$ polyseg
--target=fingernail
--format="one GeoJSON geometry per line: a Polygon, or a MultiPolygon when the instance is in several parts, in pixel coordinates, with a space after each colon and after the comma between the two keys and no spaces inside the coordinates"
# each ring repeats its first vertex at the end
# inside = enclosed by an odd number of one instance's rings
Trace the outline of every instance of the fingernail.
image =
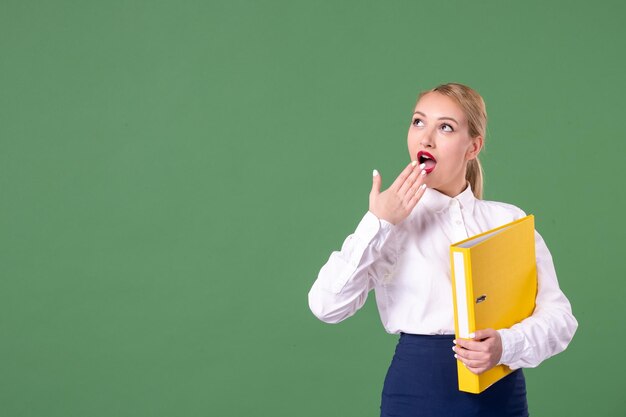
{"type": "Polygon", "coordinates": [[[452,350],[456,352],[455,348],[457,347],[453,346],[452,349],[452,350]]]}
{"type": "Polygon", "coordinates": [[[420,164],[419,168],[423,170],[425,167],[425,163],[421,163],[423,164],[420,164]]]}
{"type": "Polygon", "coordinates": [[[453,342],[456,346],[457,343],[457,340],[455,339],[454,338],[453,342]]]}
{"type": "Polygon", "coordinates": [[[414,159],[411,163],[412,166],[415,167],[413,166],[417,165],[417,161],[415,160],[414,159]]]}
{"type": "Polygon", "coordinates": [[[379,174],[380,173],[376,170],[378,169],[374,169],[373,172],[373,176],[378,176],[379,174]]]}
{"type": "Polygon", "coordinates": [[[422,184],[420,187],[421,189],[425,189],[426,188],[426,184],[422,184]]]}
{"type": "Polygon", "coordinates": [[[474,337],[475,339],[475,333],[470,333],[469,336],[469,338],[473,339],[474,337]]]}
{"type": "Polygon", "coordinates": [[[453,356],[457,359],[458,359],[458,355],[456,354],[453,356]]]}
{"type": "Polygon", "coordinates": [[[425,176],[426,175],[426,171],[424,170],[422,170],[421,173],[422,176],[425,176]]]}

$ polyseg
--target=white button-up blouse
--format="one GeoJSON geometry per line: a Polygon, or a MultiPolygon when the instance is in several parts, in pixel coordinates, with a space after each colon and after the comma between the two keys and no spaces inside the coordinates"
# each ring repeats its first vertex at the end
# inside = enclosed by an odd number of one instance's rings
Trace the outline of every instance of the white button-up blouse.
{"type": "MultiPolygon", "coordinates": [[[[309,293],[309,307],[320,320],[330,323],[337,323],[353,315],[365,302],[369,291],[374,289],[381,320],[388,333],[437,334],[454,334],[454,326],[449,248],[451,244],[520,218],[526,215],[522,210],[510,204],[476,199],[469,186],[454,199],[429,188],[407,219],[395,226],[378,218],[370,212],[366,213],[353,234],[347,237],[340,251],[333,252],[319,274],[309,293]]],[[[522,367],[534,367],[547,358],[564,350],[572,339],[578,324],[572,313],[570,303],[559,287],[551,255],[542,237],[536,232],[536,253],[538,276],[538,291],[533,315],[508,329],[498,329],[502,340],[503,354],[500,361],[514,369],[522,367]]]]}

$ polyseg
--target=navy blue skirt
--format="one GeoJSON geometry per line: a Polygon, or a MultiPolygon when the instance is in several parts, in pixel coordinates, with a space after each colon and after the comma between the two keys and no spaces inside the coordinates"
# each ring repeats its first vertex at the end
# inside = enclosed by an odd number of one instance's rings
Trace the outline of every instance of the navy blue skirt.
{"type": "Polygon", "coordinates": [[[458,391],[457,366],[452,349],[454,335],[416,335],[402,333],[384,383],[381,405],[381,417],[468,417],[472,416],[489,417],[528,417],[526,394],[525,379],[521,369],[516,370],[487,389],[479,395],[458,391]]]}

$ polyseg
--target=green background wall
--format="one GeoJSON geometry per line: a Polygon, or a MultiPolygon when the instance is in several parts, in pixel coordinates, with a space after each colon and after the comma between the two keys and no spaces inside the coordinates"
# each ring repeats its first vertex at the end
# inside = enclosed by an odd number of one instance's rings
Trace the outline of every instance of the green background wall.
{"type": "Polygon", "coordinates": [[[527,371],[530,411],[535,416],[625,416],[623,377],[624,260],[625,48],[624,2],[308,1],[1,1],[0,6],[0,416],[377,416],[382,382],[397,340],[382,329],[372,296],[356,317],[335,326],[320,323],[308,310],[307,293],[321,266],[365,214],[373,167],[379,169],[387,186],[407,161],[406,134],[417,92],[442,82],[459,81],[477,88],[487,102],[490,120],[484,160],[487,198],[513,203],[536,215],[538,227],[552,251],[562,287],[581,326],[567,351],[527,371]]]}

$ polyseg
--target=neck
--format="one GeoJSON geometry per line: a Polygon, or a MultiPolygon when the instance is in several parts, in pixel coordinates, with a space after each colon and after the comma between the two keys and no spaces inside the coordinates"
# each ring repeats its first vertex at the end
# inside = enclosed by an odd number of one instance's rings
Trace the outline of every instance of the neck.
{"type": "Polygon", "coordinates": [[[455,184],[451,184],[447,186],[440,188],[433,188],[441,193],[450,197],[455,197],[457,196],[467,189],[469,183],[464,177],[462,181],[455,184]]]}

